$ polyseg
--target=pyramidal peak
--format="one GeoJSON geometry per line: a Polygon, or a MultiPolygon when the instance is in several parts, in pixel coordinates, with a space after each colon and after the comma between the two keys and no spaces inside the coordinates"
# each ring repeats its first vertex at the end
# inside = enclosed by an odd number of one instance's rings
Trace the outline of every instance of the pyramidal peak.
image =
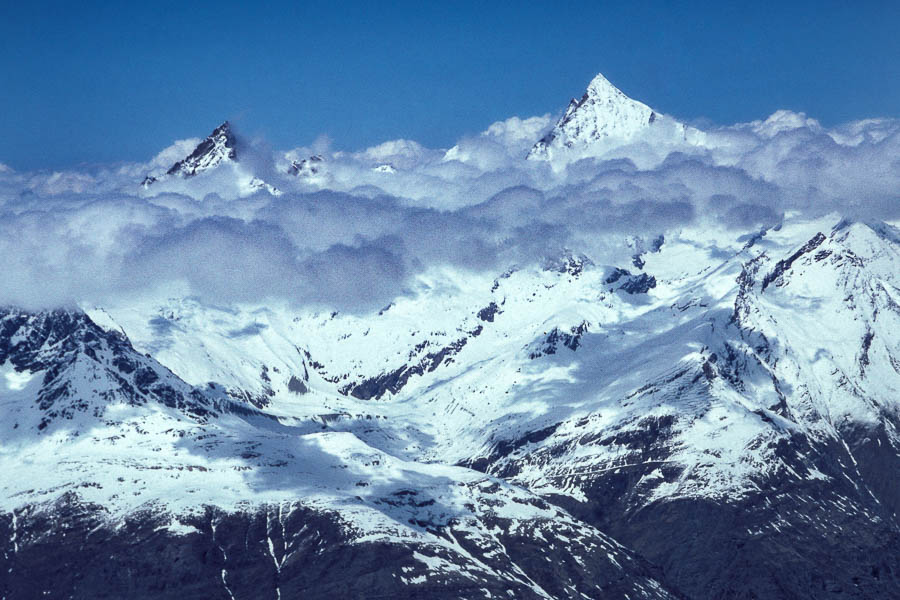
{"type": "Polygon", "coordinates": [[[162,179],[173,177],[188,178],[217,167],[224,162],[237,162],[237,142],[230,123],[226,120],[212,131],[209,135],[198,144],[190,154],[175,163],[164,173],[147,174],[141,185],[146,189],[162,179]]]}
{"type": "MultiPolygon", "coordinates": [[[[238,158],[238,142],[230,123],[226,120],[212,131],[209,135],[198,144],[191,153],[175,163],[164,173],[148,174],[141,183],[144,190],[161,180],[188,179],[205,172],[209,172],[224,164],[230,164],[236,167],[240,165],[238,158]]],[[[280,190],[256,176],[244,166],[236,171],[243,194],[251,194],[257,191],[264,190],[274,195],[281,195],[280,190]]]]}
{"type": "Polygon", "coordinates": [[[176,162],[165,174],[170,175],[178,175],[184,177],[191,177],[198,173],[215,167],[224,161],[237,161],[236,139],[231,129],[230,123],[226,120],[196,147],[192,153],[180,161],[176,162]]]}
{"type": "Polygon", "coordinates": [[[630,98],[610,82],[602,73],[598,73],[589,84],[583,98],[588,98],[596,100],[605,99],[618,99],[621,101],[627,101],[649,110],[645,105],[630,98]]]}
{"type": "Polygon", "coordinates": [[[599,156],[612,148],[630,143],[650,131],[661,134],[663,141],[687,141],[700,132],[658,112],[641,102],[630,98],[602,75],[598,74],[592,79],[581,99],[572,99],[564,114],[553,129],[534,145],[528,155],[528,159],[551,160],[558,158],[576,159],[588,156],[599,156]]]}

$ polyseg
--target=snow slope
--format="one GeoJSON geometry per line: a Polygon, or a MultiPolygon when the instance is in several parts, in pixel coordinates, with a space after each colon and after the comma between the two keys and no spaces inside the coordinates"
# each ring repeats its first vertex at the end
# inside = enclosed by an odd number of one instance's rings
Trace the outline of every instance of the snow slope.
{"type": "Polygon", "coordinates": [[[433,269],[390,305],[369,314],[328,313],[282,305],[214,307],[189,299],[146,298],[141,303],[34,314],[8,309],[0,323],[4,413],[2,457],[4,510],[39,527],[46,510],[81,515],[75,507],[103,506],[105,528],[141,513],[172,537],[218,535],[205,507],[215,506],[224,519],[257,519],[262,514],[327,515],[336,545],[381,544],[426,556],[404,581],[410,586],[487,580],[544,597],[577,597],[576,592],[544,585],[596,585],[625,561],[636,565],[624,582],[634,597],[654,597],[670,586],[694,597],[728,593],[739,582],[765,597],[772,576],[776,586],[830,585],[815,572],[862,578],[876,590],[890,582],[871,574],[892,565],[854,566],[830,537],[849,528],[870,532],[873,552],[889,552],[900,495],[882,471],[900,466],[898,392],[900,385],[898,232],[889,225],[849,222],[835,215],[812,221],[794,217],[751,238],[689,227],[664,239],[628,242],[641,251],[629,264],[603,265],[569,252],[538,265],[478,276],[448,268],[433,269]],[[710,546],[735,533],[694,515],[711,533],[687,545],[659,529],[657,518],[674,518],[695,505],[746,524],[741,531],[757,544],[788,531],[825,555],[796,548],[790,560],[764,544],[753,567],[735,549],[708,593],[698,582],[719,555],[710,546]],[[558,576],[542,583],[522,562],[541,556],[508,537],[524,528],[553,542],[555,560],[581,570],[585,551],[601,573],[558,576]],[[782,505],[786,499],[819,507],[811,525],[808,511],[782,505]],[[636,552],[665,567],[662,578],[640,560],[636,552]],[[811,572],[810,581],[793,581],[798,572],[811,572]]]}
{"type": "MultiPolygon", "coordinates": [[[[229,518],[255,519],[260,513],[279,527],[278,537],[270,530],[254,544],[266,544],[271,561],[266,577],[280,598],[283,578],[304,568],[300,551],[293,562],[292,535],[300,535],[316,517],[328,519],[333,546],[393,547],[412,556],[401,563],[380,565],[389,590],[424,590],[439,585],[455,596],[468,588],[482,590],[470,597],[491,597],[491,589],[514,590],[519,597],[550,598],[592,595],[609,586],[640,598],[670,598],[647,565],[612,540],[523,489],[463,467],[407,461],[370,446],[352,432],[328,430],[329,415],[281,419],[228,398],[217,385],[192,388],[149,357],[136,352],[120,332],[102,329],[78,311],[32,314],[10,311],[2,318],[3,408],[1,467],[6,474],[0,494],[9,520],[4,525],[13,548],[3,556],[9,571],[36,568],[29,553],[41,552],[28,541],[40,538],[41,519],[56,518],[78,536],[80,511],[94,510],[92,529],[120,530],[136,514],[172,539],[169,544],[197,543],[192,538],[209,537],[223,554],[221,576],[210,583],[232,596],[237,584],[230,579],[226,543],[216,529],[229,518]],[[549,555],[535,555],[526,540],[535,537],[559,544],[554,556],[564,572],[549,579],[537,565],[549,555]],[[226,516],[208,516],[208,505],[226,516]]],[[[16,580],[8,591],[30,594],[27,582],[16,580]]],[[[53,592],[53,581],[38,585],[45,595],[53,592]]]]}
{"type": "MultiPolygon", "coordinates": [[[[638,537],[623,523],[668,507],[707,503],[750,519],[747,506],[768,506],[788,487],[794,497],[820,505],[820,525],[801,534],[813,545],[824,545],[821,537],[848,527],[869,527],[878,540],[895,526],[893,511],[900,505],[896,487],[878,474],[886,465],[900,465],[897,391],[899,384],[897,234],[890,225],[847,222],[834,215],[812,221],[794,217],[749,239],[725,232],[685,229],[663,241],[633,243],[645,251],[629,265],[596,265],[587,257],[565,254],[538,266],[478,277],[448,269],[433,270],[391,305],[371,314],[316,313],[272,305],[219,310],[190,300],[169,300],[90,311],[196,387],[215,382],[215,389],[285,427],[364,445],[382,465],[394,460],[427,471],[455,464],[493,475],[546,498],[660,563],[677,554],[667,540],[642,531],[638,537]]],[[[747,535],[773,535],[807,526],[804,511],[768,508],[745,527],[747,535]]],[[[766,548],[754,568],[741,566],[744,579],[774,571],[766,548]]],[[[701,571],[667,582],[694,594],[701,571]]],[[[818,563],[851,572],[835,549],[818,563]]],[[[724,567],[718,594],[740,579],[730,570],[724,567]]],[[[708,546],[685,549],[716,556],[708,546]]],[[[278,451],[256,449],[263,456],[278,457],[278,451]]],[[[364,481],[375,471],[358,466],[364,481]]],[[[323,505],[340,503],[333,495],[323,505]]]]}

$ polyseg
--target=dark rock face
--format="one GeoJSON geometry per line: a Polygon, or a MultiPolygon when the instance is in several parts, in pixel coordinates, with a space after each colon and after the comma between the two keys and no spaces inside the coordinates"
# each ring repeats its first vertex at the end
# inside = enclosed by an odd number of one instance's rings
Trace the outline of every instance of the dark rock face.
{"type": "MultiPolygon", "coordinates": [[[[773,270],[764,277],[762,281],[762,290],[766,289],[768,285],[775,281],[790,269],[791,265],[802,256],[818,248],[826,239],[825,235],[819,232],[802,247],[786,259],[778,261],[773,270]]],[[[820,254],[815,259],[820,260],[825,257],[820,254]]]]}
{"type": "Polygon", "coordinates": [[[608,284],[612,284],[617,282],[623,277],[629,277],[632,275],[628,270],[620,268],[615,268],[614,271],[604,280],[608,284]]]}
{"type": "Polygon", "coordinates": [[[308,158],[297,161],[292,161],[291,165],[288,170],[288,174],[294,176],[311,176],[319,173],[325,158],[320,155],[313,155],[308,158]]]}
{"type": "Polygon", "coordinates": [[[636,277],[630,277],[626,282],[619,286],[619,289],[630,294],[645,294],[656,287],[656,277],[642,273],[636,277]]]}
{"type": "Polygon", "coordinates": [[[167,529],[172,516],[152,511],[136,512],[120,522],[110,522],[102,507],[83,504],[71,493],[49,507],[25,509],[0,516],[0,538],[6,540],[0,567],[0,596],[10,598],[170,598],[174,599],[245,598],[410,598],[483,598],[486,592],[499,597],[542,598],[535,586],[557,598],[608,597],[677,598],[652,579],[657,573],[651,566],[594,534],[544,523],[537,538],[533,529],[497,519],[484,524],[498,532],[498,546],[485,545],[452,522],[439,534],[458,545],[462,553],[451,553],[441,546],[381,541],[355,543],[337,513],[319,512],[299,506],[265,507],[249,512],[225,513],[211,506],[181,521],[186,533],[178,535],[167,529]],[[440,569],[428,568],[429,559],[446,565],[440,569]],[[473,568],[479,569],[476,578],[466,573],[473,568]]]}
{"type": "Polygon", "coordinates": [[[305,383],[300,379],[292,375],[288,383],[288,391],[298,394],[303,394],[307,393],[308,389],[305,383]]]}
{"type": "MultiPolygon", "coordinates": [[[[86,327],[90,320],[81,312],[58,310],[37,314],[11,310],[0,312],[0,365],[8,361],[18,370],[44,370],[56,365],[60,355],[69,355],[79,350],[81,344],[85,344],[86,351],[94,351],[103,340],[113,348],[118,349],[131,346],[123,336],[86,327]],[[54,348],[53,352],[41,352],[48,348],[54,348]]],[[[135,370],[127,361],[122,363],[121,370],[128,372],[135,370]]]]}
{"type": "Polygon", "coordinates": [[[761,491],[735,501],[688,499],[655,503],[639,508],[629,506],[626,500],[643,473],[639,471],[597,478],[588,485],[589,502],[581,504],[560,496],[557,501],[588,522],[607,529],[612,535],[661,567],[667,581],[681,589],[689,598],[742,598],[749,599],[814,598],[891,598],[900,585],[900,538],[890,513],[871,498],[859,493],[850,482],[802,482],[783,476],[760,482],[761,491]]]}
{"type": "Polygon", "coordinates": [[[539,348],[535,349],[529,354],[529,358],[533,360],[543,356],[556,354],[560,346],[565,347],[572,351],[576,351],[581,345],[581,341],[584,334],[589,330],[590,325],[587,321],[583,321],[579,325],[571,327],[568,333],[555,328],[548,333],[542,342],[539,348]]]}
{"type": "Polygon", "coordinates": [[[622,284],[619,288],[629,294],[641,294],[646,293],[651,289],[656,287],[657,283],[655,277],[642,273],[641,275],[629,278],[626,282],[622,284]]]}
{"type": "Polygon", "coordinates": [[[749,599],[893,598],[900,587],[900,532],[895,515],[900,502],[900,487],[894,478],[884,476],[900,468],[900,452],[881,429],[842,432],[848,448],[838,441],[820,443],[799,435],[777,444],[775,456],[785,466],[755,481],[756,490],[741,496],[718,498],[687,498],[646,501],[646,477],[657,470],[661,482],[674,483],[691,476],[675,464],[667,466],[676,419],[672,417],[645,417],[633,431],[593,433],[588,418],[578,424],[586,433],[563,444],[553,438],[562,423],[510,440],[497,441],[489,455],[466,465],[513,481],[523,471],[584,447],[616,445],[631,452],[623,467],[588,471],[582,475],[574,468],[566,477],[577,484],[587,499],[579,502],[570,496],[550,495],[546,497],[580,519],[604,531],[660,568],[664,582],[693,599],[741,598],[749,599]],[[823,476],[811,476],[812,466],[823,476]]]}
{"type": "Polygon", "coordinates": [[[577,255],[573,254],[567,250],[560,256],[546,262],[544,266],[544,270],[566,274],[572,277],[576,277],[580,276],[584,269],[594,265],[593,261],[586,256],[581,254],[577,255]]]}
{"type": "MultiPolygon", "coordinates": [[[[655,277],[644,273],[634,276],[626,269],[616,268],[604,281],[608,284],[614,284],[622,281],[618,288],[629,294],[637,294],[646,293],[651,289],[655,288],[657,284],[655,277]]],[[[643,262],[637,266],[641,269],[643,262]]]]}
{"type": "MultiPolygon", "coordinates": [[[[363,400],[378,399],[388,392],[396,394],[405,386],[411,377],[434,371],[443,364],[447,364],[453,361],[455,356],[465,347],[471,337],[476,337],[482,333],[483,328],[480,324],[473,330],[468,332],[468,337],[463,337],[435,351],[431,351],[418,358],[417,362],[405,365],[394,370],[374,377],[365,379],[361,382],[348,384],[340,388],[340,392],[363,400]]],[[[427,347],[423,343],[416,347],[409,357],[414,358],[427,347]]]]}
{"type": "Polygon", "coordinates": [[[494,322],[495,317],[500,311],[498,306],[495,302],[491,302],[488,306],[480,310],[477,314],[478,318],[483,321],[488,322],[494,322]]]}
{"type": "Polygon", "coordinates": [[[72,420],[79,412],[102,420],[108,404],[122,403],[137,407],[155,403],[181,412],[201,422],[225,412],[243,413],[261,404],[253,398],[235,398],[236,402],[224,402],[188,385],[155,360],[136,351],[121,332],[101,329],[83,312],[62,310],[34,313],[12,310],[0,311],[0,366],[10,364],[18,371],[45,372],[34,401],[42,414],[38,429],[44,430],[54,423],[72,420]],[[92,390],[79,389],[78,382],[84,372],[90,373],[92,390]]]}

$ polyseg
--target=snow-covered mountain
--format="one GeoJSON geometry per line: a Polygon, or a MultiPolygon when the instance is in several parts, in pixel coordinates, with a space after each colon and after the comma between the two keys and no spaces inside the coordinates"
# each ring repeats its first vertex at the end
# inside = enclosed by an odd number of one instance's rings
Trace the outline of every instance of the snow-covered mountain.
{"type": "Polygon", "coordinates": [[[588,157],[600,157],[611,151],[630,144],[643,143],[651,145],[684,146],[701,144],[705,138],[703,133],[630,98],[608,81],[602,74],[598,74],[590,83],[580,100],[572,99],[563,115],[554,127],[532,147],[527,156],[530,159],[568,162],[588,157]]]}
{"type": "MultiPolygon", "coordinates": [[[[58,562],[83,571],[97,568],[90,558],[40,544],[65,522],[72,537],[102,530],[96,542],[123,549],[114,559],[124,568],[146,568],[140,553],[158,547],[193,570],[202,548],[208,554],[196,585],[239,597],[251,580],[277,594],[330,593],[346,576],[323,573],[317,586],[302,572],[325,552],[359,579],[359,594],[372,587],[390,595],[476,597],[512,590],[516,597],[786,597],[814,588],[816,596],[889,597],[897,572],[899,487],[884,474],[900,469],[900,350],[895,332],[900,330],[900,234],[890,226],[829,219],[787,222],[746,242],[711,239],[708,231],[684,231],[639,256],[643,268],[595,265],[588,257],[565,254],[543,266],[461,281],[453,271],[433,271],[413,294],[371,315],[320,314],[276,306],[223,309],[179,299],[46,314],[8,310],[0,323],[0,359],[3,371],[3,529],[10,572],[59,574],[58,562]]],[[[7,594],[68,589],[72,575],[42,579],[7,576],[7,594]]],[[[124,583],[109,572],[101,584],[120,591],[124,583]]],[[[162,578],[175,586],[179,569],[162,578]]]]}
{"type": "MultiPolygon", "coordinates": [[[[806,115],[784,112],[719,133],[720,141],[634,101],[599,75],[546,136],[549,118],[509,119],[443,153],[400,139],[353,155],[302,148],[283,154],[277,167],[284,196],[251,195],[256,177],[227,121],[176,164],[146,180],[143,201],[85,202],[87,213],[59,235],[72,236],[94,275],[122,265],[123,293],[101,295],[57,309],[0,307],[0,598],[621,598],[672,599],[894,598],[900,586],[900,234],[896,223],[813,210],[776,210],[748,201],[801,189],[793,146],[810,139],[812,163],[822,170],[821,149],[840,142],[806,115]],[[453,212],[433,209],[413,193],[416,184],[441,191],[456,178],[477,182],[478,201],[453,212]],[[375,269],[393,299],[333,307],[305,288],[307,271],[317,271],[316,284],[347,294],[383,283],[363,276],[375,269]],[[693,149],[720,153],[701,174],[703,199],[688,205],[693,149]],[[630,158],[603,163],[578,159],[666,155],[677,151],[662,177],[630,158]],[[95,257],[88,251],[93,234],[111,246],[139,239],[130,253],[95,257]],[[130,213],[116,236],[90,226],[115,209],[130,213]],[[235,273],[264,289],[227,296],[235,273]],[[205,194],[238,181],[244,186],[234,202],[205,194]],[[359,195],[306,189],[344,181],[359,195]],[[757,174],[784,171],[790,186],[780,189],[757,174]],[[198,182],[196,199],[159,194],[198,182]],[[511,177],[506,157],[515,155],[528,180],[511,177]],[[583,204],[565,204],[585,180],[588,191],[583,204]],[[590,220],[581,237],[560,234],[590,220]],[[408,263],[392,262],[396,247],[410,254],[408,263]],[[138,286],[141,277],[155,277],[166,285],[138,286]],[[765,153],[762,140],[774,140],[776,154],[765,153]],[[723,213],[695,216],[695,206],[723,213]]],[[[865,157],[890,152],[896,131],[885,125],[865,157]]]]}
{"type": "Polygon", "coordinates": [[[319,154],[315,154],[305,158],[291,160],[287,171],[288,175],[295,177],[304,182],[314,185],[318,185],[327,181],[325,170],[325,158],[319,154]]]}
{"type": "Polygon", "coordinates": [[[176,162],[163,173],[147,174],[140,185],[147,191],[153,186],[157,189],[168,180],[177,179],[186,179],[209,173],[221,168],[229,169],[240,186],[248,194],[263,190],[275,196],[281,193],[277,188],[267,183],[243,167],[238,158],[238,141],[228,121],[224,121],[196,146],[190,154],[176,162]]]}
{"type": "Polygon", "coordinates": [[[236,145],[237,143],[229,122],[225,121],[194,149],[192,153],[169,168],[166,174],[184,177],[192,177],[199,173],[216,167],[224,161],[235,162],[237,158],[236,145]]]}
{"type": "MultiPolygon", "coordinates": [[[[378,594],[456,598],[511,593],[524,598],[592,596],[605,593],[644,598],[674,598],[656,578],[656,570],[613,540],[528,491],[464,467],[410,461],[383,451],[352,432],[328,426],[345,418],[340,412],[281,418],[261,410],[215,384],[191,387],[150,357],[134,350],[122,332],[101,328],[82,312],[60,311],[32,314],[9,310],[3,315],[0,353],[5,381],[3,400],[3,516],[0,520],[4,549],[3,593],[7,597],[55,596],[86,588],[135,597],[183,596],[194,597],[260,595],[317,597],[378,594]],[[51,543],[62,527],[71,539],[84,539],[77,554],[65,543],[51,543]],[[173,562],[160,569],[152,566],[161,551],[173,562]],[[550,553],[537,539],[554,546],[550,553]]],[[[370,412],[347,417],[376,426],[385,416],[370,412]]],[[[306,393],[300,371],[295,371],[291,393],[306,393]]]]}

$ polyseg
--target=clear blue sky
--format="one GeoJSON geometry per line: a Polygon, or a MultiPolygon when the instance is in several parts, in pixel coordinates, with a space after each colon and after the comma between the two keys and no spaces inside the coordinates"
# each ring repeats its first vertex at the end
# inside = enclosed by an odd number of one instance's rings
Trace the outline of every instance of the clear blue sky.
{"type": "Polygon", "coordinates": [[[0,11],[0,161],[17,169],[54,168],[123,160],[146,160],[175,139],[204,135],[222,120],[232,118],[245,133],[264,135],[276,149],[308,144],[319,134],[328,133],[337,148],[357,149],[389,139],[407,136],[431,146],[448,146],[461,135],[479,131],[495,120],[558,111],[600,71],[628,94],[677,117],[727,123],[765,117],[777,108],[800,109],[828,124],[872,116],[900,117],[900,1],[870,2],[746,2],[743,8],[719,6],[730,2],[443,3],[331,2],[109,2],[4,2],[0,11]]]}

